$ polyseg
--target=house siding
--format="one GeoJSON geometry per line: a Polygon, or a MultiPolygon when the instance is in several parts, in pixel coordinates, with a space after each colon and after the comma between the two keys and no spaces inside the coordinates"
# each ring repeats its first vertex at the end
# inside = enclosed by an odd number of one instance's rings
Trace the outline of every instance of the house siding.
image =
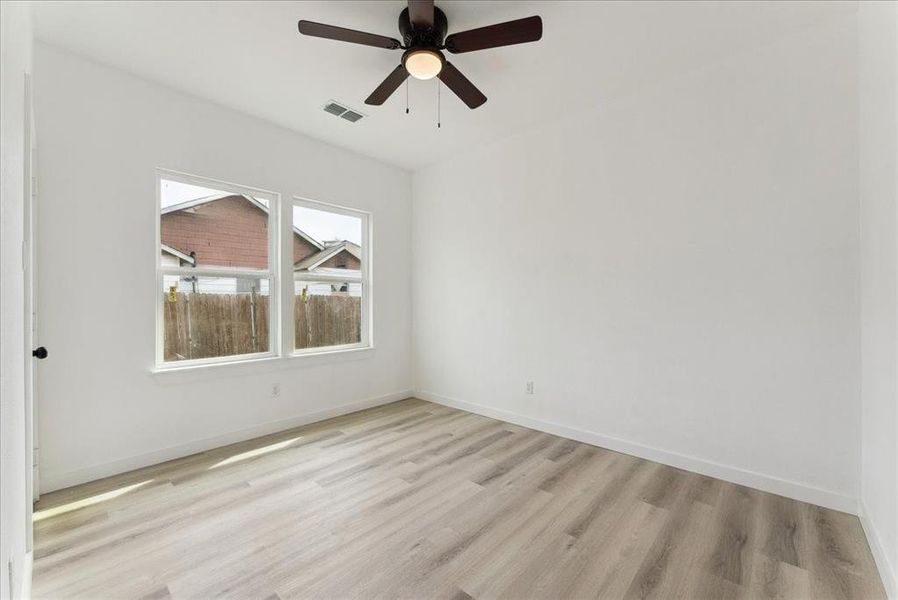
{"type": "Polygon", "coordinates": [[[305,239],[294,233],[293,240],[293,263],[295,263],[319,251],[319,250],[305,239]]]}
{"type": "MultiPolygon", "coordinates": [[[[161,241],[187,254],[195,252],[197,267],[231,267],[261,269],[268,269],[268,215],[243,197],[236,194],[190,209],[164,214],[161,218],[161,241]]],[[[319,250],[299,235],[293,235],[293,246],[294,263],[319,250]]]]}
{"type": "MultiPolygon", "coordinates": [[[[260,269],[268,269],[268,214],[242,196],[233,195],[191,208],[165,214],[161,216],[161,242],[186,254],[195,253],[196,267],[224,267],[260,269]]],[[[165,276],[164,293],[173,285],[181,292],[217,293],[221,294],[248,293],[253,286],[259,294],[268,294],[269,280],[235,280],[231,278],[201,278],[197,281],[186,280],[176,276],[165,276]]],[[[319,267],[342,268],[358,271],[361,267],[360,260],[345,250],[323,262],[319,267]]],[[[292,257],[294,264],[311,255],[318,253],[319,249],[302,236],[294,233],[292,257]]],[[[177,258],[163,252],[162,266],[179,266],[177,258]]],[[[313,293],[327,293],[331,291],[331,284],[315,284],[313,293]]],[[[361,292],[353,284],[353,296],[361,292]]],[[[298,293],[303,284],[297,284],[298,293]]]]}

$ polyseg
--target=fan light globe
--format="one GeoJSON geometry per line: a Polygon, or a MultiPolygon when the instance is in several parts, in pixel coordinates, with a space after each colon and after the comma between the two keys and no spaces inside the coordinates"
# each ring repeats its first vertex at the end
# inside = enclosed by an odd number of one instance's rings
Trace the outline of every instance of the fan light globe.
{"type": "Polygon", "coordinates": [[[420,50],[410,53],[405,60],[404,65],[409,74],[413,77],[420,80],[428,80],[438,75],[442,69],[443,63],[442,57],[438,53],[428,50],[420,50]]]}

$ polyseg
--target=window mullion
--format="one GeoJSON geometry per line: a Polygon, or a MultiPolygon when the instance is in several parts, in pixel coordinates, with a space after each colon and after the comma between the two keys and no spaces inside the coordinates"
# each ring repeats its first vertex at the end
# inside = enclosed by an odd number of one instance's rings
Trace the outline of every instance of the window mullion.
{"type": "Polygon", "coordinates": [[[273,275],[271,270],[254,270],[198,267],[197,268],[187,267],[162,267],[161,271],[163,275],[185,277],[231,277],[239,279],[250,279],[254,278],[267,279],[273,279],[273,275]]]}
{"type": "Polygon", "coordinates": [[[365,280],[360,276],[356,275],[352,276],[330,275],[310,273],[309,274],[295,275],[293,281],[321,282],[340,282],[361,283],[365,280]]]}

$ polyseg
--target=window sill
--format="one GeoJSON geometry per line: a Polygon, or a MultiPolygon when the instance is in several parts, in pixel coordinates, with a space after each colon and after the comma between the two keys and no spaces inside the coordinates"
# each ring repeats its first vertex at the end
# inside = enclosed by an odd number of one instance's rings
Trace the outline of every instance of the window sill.
{"type": "Polygon", "coordinates": [[[296,353],[284,356],[270,355],[235,360],[201,364],[176,365],[168,366],[157,366],[150,370],[153,375],[163,377],[193,374],[203,374],[211,372],[225,371],[236,374],[246,374],[248,370],[255,372],[269,372],[298,367],[321,366],[355,360],[362,360],[372,357],[375,351],[374,346],[328,350],[318,352],[296,353]]]}
{"type": "Polygon", "coordinates": [[[297,361],[304,366],[342,362],[353,360],[360,360],[368,358],[374,355],[374,345],[362,346],[310,352],[295,352],[285,357],[283,357],[285,361],[297,361]]]}

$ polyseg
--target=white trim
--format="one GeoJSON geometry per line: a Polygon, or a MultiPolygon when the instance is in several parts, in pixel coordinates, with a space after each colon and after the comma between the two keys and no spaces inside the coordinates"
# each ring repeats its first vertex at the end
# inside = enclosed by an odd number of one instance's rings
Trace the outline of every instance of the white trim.
{"type": "Polygon", "coordinates": [[[316,347],[300,349],[295,349],[290,356],[295,357],[303,357],[313,355],[320,355],[335,354],[350,351],[366,350],[372,347],[363,342],[359,343],[316,347]]]}
{"type": "Polygon", "coordinates": [[[24,600],[30,600],[32,596],[33,568],[33,549],[25,553],[23,561],[22,578],[20,596],[18,596],[24,600]]]}
{"type": "Polygon", "coordinates": [[[168,363],[163,367],[155,367],[150,370],[155,375],[161,375],[165,377],[178,373],[186,374],[190,373],[197,374],[204,373],[212,368],[220,367],[239,368],[243,366],[252,366],[254,374],[287,368],[313,366],[338,363],[349,360],[358,360],[371,357],[376,349],[372,346],[346,345],[344,346],[331,346],[321,350],[307,353],[299,352],[280,355],[273,353],[262,355],[239,355],[251,358],[229,357],[221,357],[221,361],[214,358],[215,362],[201,363],[182,361],[168,363]],[[302,359],[299,363],[295,363],[293,359],[302,359]]]}
{"type": "Polygon", "coordinates": [[[48,470],[42,474],[42,489],[47,492],[53,491],[175,459],[305,425],[408,398],[413,395],[409,389],[348,403],[340,406],[256,425],[243,429],[220,434],[203,439],[116,460],[63,472],[48,470]]]}
{"type": "Polygon", "coordinates": [[[318,282],[351,283],[364,283],[362,279],[361,275],[357,275],[358,271],[349,271],[345,274],[337,274],[317,272],[294,272],[294,281],[318,282]]]}
{"type": "Polygon", "coordinates": [[[181,267],[169,266],[167,267],[161,267],[163,274],[172,276],[229,278],[240,279],[268,279],[272,276],[269,271],[252,269],[231,268],[221,267],[181,267]]]}
{"type": "Polygon", "coordinates": [[[192,257],[178,250],[173,247],[163,243],[160,243],[161,250],[177,258],[190,264],[195,264],[195,259],[192,257]]]}
{"type": "Polygon", "coordinates": [[[31,567],[29,563],[34,546],[33,517],[33,503],[39,497],[38,446],[37,416],[39,396],[38,375],[39,361],[31,358],[33,349],[39,346],[37,328],[38,322],[37,247],[38,249],[37,226],[38,208],[37,204],[36,167],[37,159],[34,117],[32,75],[25,71],[23,78],[23,182],[22,191],[23,235],[22,239],[23,327],[23,388],[21,398],[23,402],[23,422],[24,436],[23,460],[25,468],[24,515],[18,515],[24,522],[25,532],[23,578],[23,597],[30,597],[31,567]]]}
{"type": "Polygon", "coordinates": [[[265,352],[231,355],[226,356],[163,362],[154,366],[153,373],[159,373],[176,370],[183,370],[193,368],[197,368],[220,365],[230,365],[234,364],[252,362],[279,357],[276,352],[270,351],[265,352]]]}
{"type": "Polygon", "coordinates": [[[898,574],[891,562],[884,546],[878,530],[873,522],[869,517],[869,512],[862,498],[859,504],[859,517],[881,579],[889,600],[898,600],[898,574]]]}
{"type": "Polygon", "coordinates": [[[155,324],[154,356],[156,365],[164,364],[164,306],[160,298],[164,285],[164,276],[162,270],[162,256],[159,249],[161,245],[161,188],[162,174],[158,168],[155,175],[156,191],[154,198],[155,206],[155,220],[154,253],[156,281],[154,288],[153,304],[156,308],[155,324]]]}
{"type": "MultiPolygon", "coordinates": [[[[312,199],[298,195],[294,195],[293,198],[294,203],[309,209],[318,210],[354,217],[359,217],[359,215],[366,215],[370,216],[370,212],[355,208],[319,200],[312,199]]],[[[362,243],[364,244],[364,232],[362,243]]]]}
{"type": "Polygon", "coordinates": [[[279,274],[283,284],[280,288],[279,298],[282,316],[279,320],[279,343],[278,350],[281,356],[288,356],[292,353],[294,344],[294,318],[295,310],[294,306],[295,286],[292,273],[293,271],[294,241],[290,233],[293,229],[293,216],[292,201],[286,195],[282,200],[278,231],[280,235],[279,255],[284,258],[279,263],[279,274]]]}
{"type": "Polygon", "coordinates": [[[577,428],[529,417],[505,410],[447,397],[432,392],[417,390],[416,397],[425,400],[489,417],[642,458],[674,467],[817,505],[857,515],[858,506],[857,499],[840,493],[735,467],[640,444],[577,428]]]}
{"type": "Polygon", "coordinates": [[[277,199],[280,195],[276,192],[268,190],[216,179],[204,176],[200,176],[160,167],[155,168],[157,177],[164,178],[179,182],[217,190],[230,193],[227,195],[245,195],[254,197],[258,196],[266,199],[270,202],[277,199]]]}

